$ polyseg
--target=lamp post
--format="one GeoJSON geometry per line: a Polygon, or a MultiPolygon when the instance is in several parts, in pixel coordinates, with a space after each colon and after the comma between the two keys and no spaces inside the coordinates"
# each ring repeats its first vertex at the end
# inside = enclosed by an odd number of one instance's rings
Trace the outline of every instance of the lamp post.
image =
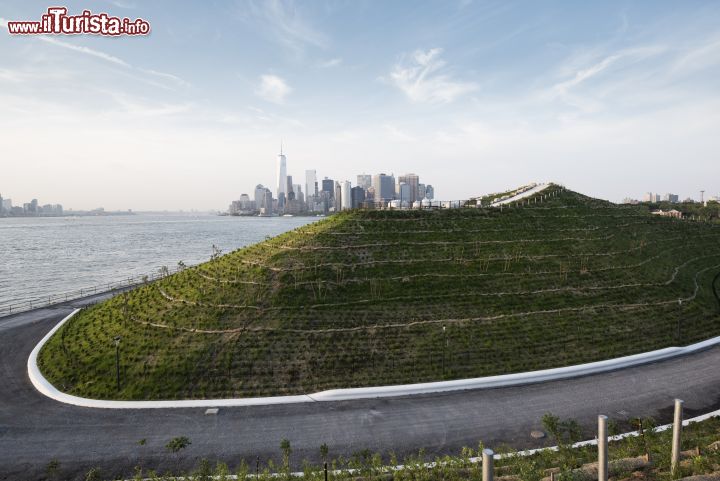
{"type": "Polygon", "coordinates": [[[681,326],[682,306],[682,299],[678,299],[678,303],[679,309],[677,325],[677,341],[679,345],[681,342],[681,326]]]}
{"type": "Polygon", "coordinates": [[[113,340],[116,348],[116,378],[117,390],[119,393],[120,389],[120,365],[119,348],[120,346],[121,336],[115,336],[113,340]]]}
{"type": "Polygon", "coordinates": [[[442,328],[444,340],[443,347],[443,357],[442,361],[443,375],[443,379],[445,378],[446,368],[445,370],[446,357],[446,353],[448,345],[447,333],[445,324],[442,328]]]}

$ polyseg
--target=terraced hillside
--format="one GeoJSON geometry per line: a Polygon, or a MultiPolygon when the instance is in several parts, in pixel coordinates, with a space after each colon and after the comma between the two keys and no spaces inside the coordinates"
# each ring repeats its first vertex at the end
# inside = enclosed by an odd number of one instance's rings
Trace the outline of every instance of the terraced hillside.
{"type": "Polygon", "coordinates": [[[53,385],[69,393],[90,397],[133,399],[236,397],[301,393],[333,388],[417,382],[472,377],[561,366],[609,358],[720,336],[720,317],[710,283],[720,270],[720,227],[651,216],[645,207],[618,206],[552,186],[519,206],[423,211],[348,211],[178,273],[83,311],[60,330],[42,350],[38,363],[53,385]],[[116,392],[114,336],[121,336],[122,387],[116,392]]]}

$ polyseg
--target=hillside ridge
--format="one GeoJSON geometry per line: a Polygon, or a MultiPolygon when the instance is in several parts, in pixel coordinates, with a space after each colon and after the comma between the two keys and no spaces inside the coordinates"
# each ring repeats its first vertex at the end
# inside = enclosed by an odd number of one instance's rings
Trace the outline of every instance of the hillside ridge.
{"type": "Polygon", "coordinates": [[[55,334],[39,355],[39,365],[45,376],[59,389],[81,396],[127,399],[207,398],[291,394],[337,388],[444,380],[532,370],[593,361],[694,342],[720,334],[720,322],[710,284],[720,267],[720,229],[708,225],[653,216],[642,206],[619,206],[552,185],[501,207],[469,205],[458,209],[416,210],[354,210],[341,213],[187,269],[83,311],[55,334]],[[122,336],[123,382],[119,394],[114,387],[114,336],[122,336]]]}

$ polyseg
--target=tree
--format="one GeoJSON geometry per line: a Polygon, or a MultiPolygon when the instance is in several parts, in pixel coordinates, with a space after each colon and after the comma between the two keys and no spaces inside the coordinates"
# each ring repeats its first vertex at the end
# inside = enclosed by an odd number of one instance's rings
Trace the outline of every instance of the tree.
{"type": "Polygon", "coordinates": [[[582,433],[579,424],[574,419],[562,420],[550,413],[546,413],[542,418],[542,424],[545,429],[555,440],[557,444],[563,470],[564,469],[572,469],[578,467],[581,463],[577,452],[572,449],[572,445],[581,439],[582,433]]]}
{"type": "Polygon", "coordinates": [[[165,446],[166,450],[170,452],[175,454],[182,450],[191,445],[191,441],[185,435],[180,437],[176,437],[170,440],[165,446]]]}
{"type": "Polygon", "coordinates": [[[208,459],[204,458],[200,461],[200,465],[194,474],[194,478],[200,481],[210,481],[212,474],[212,468],[208,459]]]}
{"type": "Polygon", "coordinates": [[[326,443],[323,443],[320,447],[320,454],[323,461],[323,462],[327,462],[328,459],[329,449],[326,443]]]}
{"type": "Polygon", "coordinates": [[[582,433],[579,424],[574,419],[560,420],[560,418],[549,413],[546,413],[542,418],[542,424],[545,429],[555,440],[559,446],[563,446],[570,445],[580,440],[582,433]]]}
{"type": "Polygon", "coordinates": [[[172,438],[165,446],[167,451],[173,453],[176,458],[176,464],[178,461],[179,456],[178,454],[180,451],[188,447],[191,443],[188,437],[183,436],[172,438]]]}
{"type": "Polygon", "coordinates": [[[290,478],[290,455],[292,451],[290,443],[288,439],[281,439],[280,447],[283,453],[283,464],[289,480],[290,478]]]}
{"type": "MultiPolygon", "coordinates": [[[[142,453],[142,451],[139,457],[139,464],[140,465],[136,466],[136,470],[139,474],[141,478],[142,472],[143,458],[142,453]]],[[[147,442],[145,438],[143,438],[137,442],[137,445],[143,447],[141,446],[145,446],[147,442]]]]}
{"type": "Polygon", "coordinates": [[[210,259],[211,261],[215,261],[219,259],[222,255],[222,251],[219,247],[214,244],[212,246],[212,253],[210,259]]]}
{"type": "Polygon", "coordinates": [[[86,481],[101,481],[102,479],[101,473],[99,468],[95,467],[89,470],[86,475],[85,480],[86,481]]]}
{"type": "Polygon", "coordinates": [[[121,295],[122,307],[123,321],[127,322],[129,319],[129,302],[128,295],[126,292],[121,295]]]}
{"type": "Polygon", "coordinates": [[[60,468],[60,462],[56,459],[55,458],[50,461],[46,467],[46,473],[48,477],[54,479],[58,477],[60,468]]]}

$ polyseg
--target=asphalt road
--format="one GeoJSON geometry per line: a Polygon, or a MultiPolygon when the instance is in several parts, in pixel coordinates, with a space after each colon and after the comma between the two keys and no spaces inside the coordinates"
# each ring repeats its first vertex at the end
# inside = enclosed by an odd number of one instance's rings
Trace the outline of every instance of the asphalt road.
{"type": "Polygon", "coordinates": [[[351,455],[364,449],[403,456],[423,449],[429,454],[457,454],[464,445],[476,447],[480,440],[492,447],[505,442],[516,448],[539,447],[551,441],[531,439],[530,431],[541,427],[541,418],[546,412],[579,421],[591,438],[598,413],[620,421],[639,416],[650,416],[668,422],[674,397],[685,399],[686,417],[710,411],[720,406],[720,346],[691,356],[643,366],[569,380],[514,387],[395,398],[220,409],[217,415],[204,415],[204,409],[109,410],[73,407],[52,401],[35,391],[27,376],[26,365],[29,353],[46,332],[76,307],[103,297],[98,295],[85,300],[0,318],[0,480],[13,479],[24,480],[44,478],[46,466],[53,458],[59,461],[62,478],[82,479],[89,468],[98,466],[106,477],[131,476],[133,467],[140,464],[162,470],[192,467],[202,458],[226,461],[232,468],[242,460],[280,458],[279,442],[285,437],[292,443],[294,468],[299,470],[301,459],[319,460],[319,446],[326,442],[333,457],[351,455]],[[178,455],[169,455],[163,446],[175,436],[187,436],[193,444],[178,455]]]}

